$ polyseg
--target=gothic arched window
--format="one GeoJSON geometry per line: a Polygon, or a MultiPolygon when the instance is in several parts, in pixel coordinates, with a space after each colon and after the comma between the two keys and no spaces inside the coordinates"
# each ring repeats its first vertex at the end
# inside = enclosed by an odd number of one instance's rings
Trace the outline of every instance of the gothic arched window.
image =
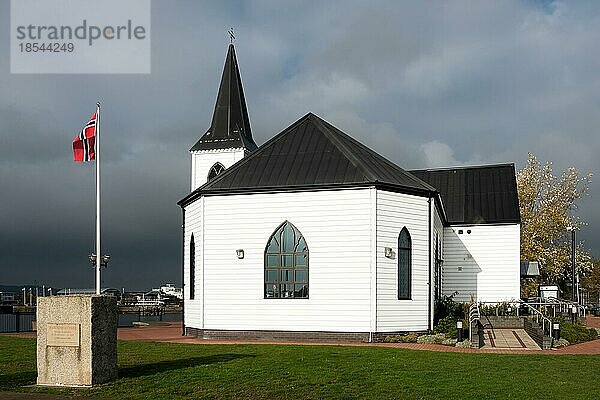
{"type": "Polygon", "coordinates": [[[265,252],[264,298],[308,298],[308,248],[305,239],[297,228],[286,220],[283,224],[278,227],[268,241],[265,252]]]}
{"type": "Polygon", "coordinates": [[[208,176],[208,181],[212,180],[225,170],[225,168],[221,163],[217,162],[210,168],[208,176]]]}
{"type": "Polygon", "coordinates": [[[411,275],[412,253],[411,238],[406,226],[401,231],[398,238],[398,299],[411,299],[411,275]]]}
{"type": "Polygon", "coordinates": [[[189,267],[190,265],[189,272],[189,300],[193,300],[195,296],[195,245],[193,233],[190,240],[189,257],[189,267]]]}

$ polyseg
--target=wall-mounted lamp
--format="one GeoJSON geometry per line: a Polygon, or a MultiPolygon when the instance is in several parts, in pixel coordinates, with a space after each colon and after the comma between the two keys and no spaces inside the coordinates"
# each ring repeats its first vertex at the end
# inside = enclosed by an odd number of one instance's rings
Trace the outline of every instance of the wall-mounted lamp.
{"type": "Polygon", "coordinates": [[[243,259],[244,257],[244,250],[242,249],[238,249],[237,248],[236,253],[238,259],[243,259]]]}
{"type": "Polygon", "coordinates": [[[394,259],[395,254],[392,248],[390,247],[385,247],[384,250],[384,254],[386,258],[394,259]]]}

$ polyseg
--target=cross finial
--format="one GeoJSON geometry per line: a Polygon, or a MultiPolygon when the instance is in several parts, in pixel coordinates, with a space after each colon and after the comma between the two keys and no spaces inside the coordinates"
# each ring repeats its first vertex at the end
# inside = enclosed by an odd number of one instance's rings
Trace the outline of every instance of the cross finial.
{"type": "Polygon", "coordinates": [[[231,27],[229,31],[228,29],[228,33],[230,37],[230,44],[232,44],[234,39],[235,39],[234,33],[234,29],[232,28],[231,27]]]}

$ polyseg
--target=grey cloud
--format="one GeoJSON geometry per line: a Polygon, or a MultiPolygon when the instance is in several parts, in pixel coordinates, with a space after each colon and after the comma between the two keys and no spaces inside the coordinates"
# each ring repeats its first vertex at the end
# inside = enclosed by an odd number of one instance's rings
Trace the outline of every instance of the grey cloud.
{"type": "MultiPolygon", "coordinates": [[[[91,286],[94,282],[85,258],[93,246],[93,165],[76,165],[71,162],[70,143],[100,98],[103,104],[104,243],[113,260],[104,278],[107,285],[146,288],[164,281],[180,282],[180,210],[175,203],[189,191],[189,148],[209,125],[228,40],[226,30],[233,26],[237,33],[236,48],[256,142],[262,143],[307,112],[313,111],[408,170],[447,162],[468,163],[515,162],[520,168],[531,150],[542,159],[556,161],[557,169],[572,165],[598,174],[600,91],[600,55],[596,50],[600,29],[600,7],[597,2],[560,3],[514,2],[449,2],[441,4],[404,1],[346,1],[321,3],[262,1],[248,3],[175,1],[152,3],[152,75],[10,75],[8,57],[0,57],[0,179],[3,189],[0,211],[0,281],[6,283],[45,282],[52,285],[91,286]]],[[[597,184],[593,183],[590,197],[582,202],[581,214],[591,222],[581,235],[599,256],[600,214],[596,199],[597,184]]],[[[8,0],[0,0],[0,53],[8,55],[8,0]]]]}

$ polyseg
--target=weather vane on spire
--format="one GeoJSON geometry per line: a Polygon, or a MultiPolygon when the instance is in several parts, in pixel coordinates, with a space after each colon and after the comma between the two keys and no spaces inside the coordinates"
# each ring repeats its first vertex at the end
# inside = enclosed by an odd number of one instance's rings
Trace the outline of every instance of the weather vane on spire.
{"type": "Polygon", "coordinates": [[[233,44],[233,42],[235,38],[234,33],[234,29],[232,28],[231,27],[229,31],[228,29],[228,33],[230,37],[230,44],[233,44]]]}

